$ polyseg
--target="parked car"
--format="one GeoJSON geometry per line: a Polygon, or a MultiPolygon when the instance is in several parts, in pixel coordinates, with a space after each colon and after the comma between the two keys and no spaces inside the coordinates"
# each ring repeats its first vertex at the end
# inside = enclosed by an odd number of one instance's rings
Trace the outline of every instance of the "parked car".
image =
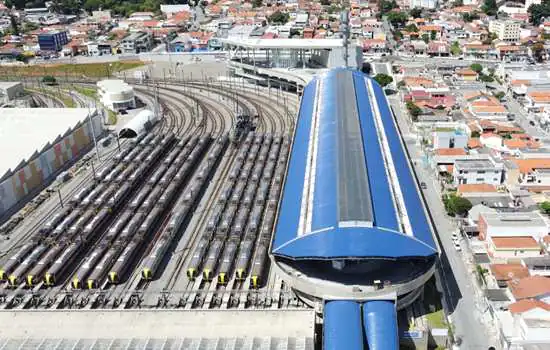
{"type": "Polygon", "coordinates": [[[420,185],[421,189],[426,190],[427,188],[427,184],[425,182],[421,182],[420,185]]]}

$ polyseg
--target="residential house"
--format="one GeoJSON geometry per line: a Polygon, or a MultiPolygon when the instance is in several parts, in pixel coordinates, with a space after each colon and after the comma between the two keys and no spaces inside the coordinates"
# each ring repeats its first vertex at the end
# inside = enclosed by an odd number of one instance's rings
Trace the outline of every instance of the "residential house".
{"type": "Polygon", "coordinates": [[[427,50],[428,55],[433,56],[445,57],[450,55],[450,46],[447,42],[441,41],[432,41],[428,43],[428,52],[427,50]]]}
{"type": "Polygon", "coordinates": [[[490,47],[491,46],[482,44],[474,43],[468,43],[463,46],[463,53],[464,57],[469,58],[475,58],[484,59],[488,58],[489,54],[490,47]]]}
{"type": "Polygon", "coordinates": [[[543,216],[537,211],[532,212],[490,213],[484,213],[480,215],[478,223],[479,236],[481,240],[485,240],[491,237],[517,237],[532,236],[538,243],[543,237],[548,236],[549,228],[543,216]]]}
{"type": "Polygon", "coordinates": [[[506,120],[508,115],[508,111],[505,106],[502,105],[498,99],[493,96],[478,92],[474,92],[476,93],[467,94],[463,97],[466,101],[469,112],[475,117],[481,119],[502,120],[506,120]]]}
{"type": "Polygon", "coordinates": [[[183,12],[187,12],[190,13],[191,9],[189,5],[187,4],[161,4],[160,6],[160,10],[163,15],[168,19],[172,18],[175,14],[183,12]]]}
{"type": "Polygon", "coordinates": [[[495,161],[492,157],[486,156],[488,157],[477,157],[473,158],[467,157],[460,159],[456,159],[453,170],[453,183],[457,186],[461,184],[481,184],[483,183],[496,185],[500,185],[504,178],[504,167],[502,163],[495,161]]]}
{"type": "Polygon", "coordinates": [[[418,27],[419,38],[420,37],[424,36],[422,35],[427,35],[431,38],[435,35],[434,39],[436,40],[440,40],[442,36],[443,31],[443,27],[439,25],[429,24],[431,25],[422,25],[418,27]]]}
{"type": "Polygon", "coordinates": [[[528,56],[528,48],[523,46],[515,45],[496,45],[495,50],[497,54],[497,58],[502,60],[515,61],[527,58],[528,56]]]}
{"type": "Polygon", "coordinates": [[[508,282],[508,287],[513,300],[518,301],[528,299],[543,301],[548,303],[550,300],[550,279],[542,276],[531,276],[517,280],[513,280],[508,282]]]}
{"type": "Polygon", "coordinates": [[[515,236],[511,237],[507,236],[491,236],[486,240],[487,246],[487,254],[495,261],[519,262],[521,258],[532,257],[539,257],[543,255],[543,252],[539,243],[533,236],[515,236]]]}
{"type": "Polygon", "coordinates": [[[507,178],[507,183],[510,185],[518,185],[523,188],[536,192],[550,189],[550,159],[546,158],[529,158],[527,159],[512,159],[507,163],[512,163],[507,166],[509,170],[507,178]]]}
{"type": "Polygon", "coordinates": [[[526,267],[520,264],[514,263],[516,264],[508,263],[501,264],[493,263],[495,264],[490,264],[489,268],[492,274],[492,277],[496,280],[497,284],[500,288],[506,288],[508,282],[512,280],[517,279],[525,278],[530,276],[529,271],[526,267]]]}
{"type": "Polygon", "coordinates": [[[469,136],[462,129],[456,128],[435,128],[432,133],[432,145],[435,150],[442,149],[458,149],[463,151],[467,146],[469,136]]]}
{"type": "Polygon", "coordinates": [[[534,113],[540,113],[546,109],[550,109],[550,90],[544,90],[542,91],[530,91],[526,93],[525,98],[524,108],[529,112],[534,113]]]}
{"type": "Polygon", "coordinates": [[[152,12],[135,12],[131,14],[130,15],[128,18],[129,21],[148,21],[153,20],[154,16],[154,13],[152,12]]]}
{"type": "Polygon", "coordinates": [[[478,77],[478,73],[477,73],[470,68],[465,68],[461,69],[458,69],[455,73],[457,79],[461,81],[476,81],[478,77]]]}
{"type": "MultiPolygon", "coordinates": [[[[550,277],[550,255],[545,255],[541,257],[530,257],[522,259],[521,264],[524,268],[528,270],[530,275],[535,276],[539,276],[550,277]]],[[[550,236],[544,236],[543,239],[543,246],[544,244],[544,240],[550,236]]]]}
{"type": "Polygon", "coordinates": [[[143,52],[150,52],[153,46],[152,34],[145,32],[134,32],[129,35],[122,40],[121,44],[122,52],[127,54],[130,53],[135,54],[143,52]]]}
{"type": "MultiPolygon", "coordinates": [[[[512,321],[509,327],[505,327],[508,332],[501,330],[504,336],[505,344],[506,349],[545,349],[550,347],[550,305],[547,301],[526,298],[518,301],[509,305],[508,309],[512,317],[512,321]]],[[[540,283],[539,281],[530,283],[540,283]]],[[[515,283],[512,280],[510,284],[515,283]]]]}

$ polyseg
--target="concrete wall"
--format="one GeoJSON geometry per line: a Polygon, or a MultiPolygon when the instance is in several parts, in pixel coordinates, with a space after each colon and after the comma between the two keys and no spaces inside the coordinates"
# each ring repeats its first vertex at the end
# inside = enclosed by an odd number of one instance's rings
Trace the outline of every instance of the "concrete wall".
{"type": "MultiPolygon", "coordinates": [[[[12,207],[31,196],[54,179],[58,173],[74,162],[93,142],[92,133],[89,122],[85,122],[68,132],[53,143],[47,146],[38,154],[18,168],[0,182],[0,218],[9,212],[12,207]]],[[[96,136],[99,136],[102,132],[101,116],[97,116],[93,118],[96,136]]]]}

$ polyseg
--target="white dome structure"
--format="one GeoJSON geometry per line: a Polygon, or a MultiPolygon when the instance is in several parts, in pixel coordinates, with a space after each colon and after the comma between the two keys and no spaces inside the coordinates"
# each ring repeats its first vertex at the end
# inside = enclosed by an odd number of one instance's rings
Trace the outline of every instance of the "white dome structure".
{"type": "Polygon", "coordinates": [[[122,80],[117,79],[101,80],[97,84],[99,98],[103,105],[112,110],[117,111],[134,108],[136,107],[134,92],[133,88],[122,80]]]}
{"type": "Polygon", "coordinates": [[[158,119],[156,115],[152,111],[148,110],[143,110],[130,120],[119,132],[119,138],[134,138],[139,136],[145,133],[151,129],[158,119]]]}

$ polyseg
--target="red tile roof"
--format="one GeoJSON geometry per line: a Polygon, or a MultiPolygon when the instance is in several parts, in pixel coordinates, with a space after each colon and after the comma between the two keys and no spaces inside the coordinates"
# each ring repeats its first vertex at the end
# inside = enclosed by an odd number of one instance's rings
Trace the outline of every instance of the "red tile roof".
{"type": "Polygon", "coordinates": [[[524,299],[513,303],[508,306],[508,310],[513,314],[517,314],[526,312],[535,308],[540,308],[546,311],[550,311],[550,304],[544,302],[539,300],[531,299],[524,299]]]}
{"type": "Polygon", "coordinates": [[[498,237],[492,236],[491,240],[496,249],[518,249],[522,248],[527,249],[535,249],[539,248],[538,242],[531,236],[520,236],[502,237],[498,237]]]}
{"type": "Polygon", "coordinates": [[[529,298],[533,298],[546,295],[550,295],[550,278],[545,277],[541,276],[530,276],[516,281],[514,280],[507,283],[509,288],[516,300],[520,300],[529,298]]]}
{"type": "Polygon", "coordinates": [[[497,187],[491,184],[460,184],[457,189],[459,193],[474,192],[485,192],[483,193],[497,192],[497,187]]]}
{"type": "Polygon", "coordinates": [[[461,148],[440,148],[435,151],[436,155],[447,156],[454,156],[465,155],[467,154],[465,150],[461,148]]]}
{"type": "Polygon", "coordinates": [[[490,269],[492,273],[496,280],[501,281],[507,281],[515,279],[519,279],[529,277],[529,272],[528,268],[520,264],[491,264],[490,269]]]}

